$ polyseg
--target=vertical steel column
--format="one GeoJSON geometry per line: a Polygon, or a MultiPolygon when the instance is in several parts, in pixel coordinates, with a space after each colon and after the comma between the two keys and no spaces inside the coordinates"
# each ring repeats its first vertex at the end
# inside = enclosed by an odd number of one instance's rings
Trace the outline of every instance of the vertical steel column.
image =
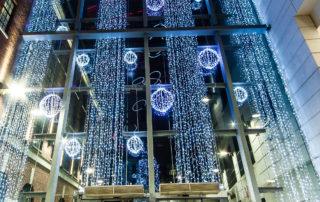
{"type": "MultiPolygon", "coordinates": [[[[215,36],[216,37],[216,41],[219,47],[222,58],[222,62],[221,67],[223,78],[226,85],[226,90],[230,107],[231,109],[233,119],[236,124],[237,128],[237,140],[244,169],[249,191],[251,199],[251,201],[256,202],[260,202],[261,200],[259,191],[258,186],[254,172],[253,165],[251,159],[249,150],[246,139],[245,129],[242,121],[241,116],[234,93],[232,80],[228,64],[224,48],[221,38],[220,34],[218,31],[215,36]]],[[[211,23],[214,25],[218,24],[217,18],[214,7],[213,0],[206,0],[206,4],[208,12],[211,16],[211,23]]]]}
{"type": "Polygon", "coordinates": [[[147,119],[147,135],[148,163],[149,185],[150,201],[154,201],[155,193],[155,180],[154,167],[154,163],[153,132],[152,118],[151,97],[151,90],[150,75],[150,71],[149,50],[149,41],[148,36],[146,33],[144,36],[144,45],[145,71],[146,89],[145,87],[146,95],[147,119]]]}
{"type": "MultiPolygon", "coordinates": [[[[54,148],[51,168],[48,182],[45,200],[47,202],[54,202],[55,200],[56,191],[60,168],[60,163],[62,159],[63,148],[62,139],[65,132],[66,124],[68,116],[69,108],[71,97],[71,89],[73,81],[75,71],[76,51],[77,50],[79,41],[75,36],[72,41],[72,45],[70,54],[69,59],[66,79],[65,84],[63,98],[62,109],[60,113],[54,148]]],[[[75,21],[75,29],[76,31],[81,29],[81,20],[83,13],[84,0],[78,0],[77,15],[75,21]]]]}
{"type": "Polygon", "coordinates": [[[144,27],[148,27],[148,20],[147,9],[146,0],[142,0],[143,2],[143,23],[144,27]]]}
{"type": "Polygon", "coordinates": [[[75,21],[75,30],[81,30],[81,20],[83,16],[83,10],[84,4],[84,0],[78,0],[77,13],[75,21]]]}
{"type": "Polygon", "coordinates": [[[63,145],[62,142],[63,134],[65,133],[65,129],[68,116],[70,100],[71,98],[71,89],[75,70],[76,50],[78,45],[78,41],[74,36],[73,43],[71,53],[69,59],[67,75],[65,85],[65,89],[64,89],[62,109],[60,113],[58,125],[55,142],[54,150],[49,178],[47,188],[45,202],[54,202],[55,200],[56,191],[58,179],[60,168],[60,163],[62,156],[62,149],[63,145]]]}
{"type": "Polygon", "coordinates": [[[241,119],[241,116],[234,93],[232,81],[230,71],[228,65],[224,48],[222,42],[221,37],[219,32],[216,33],[216,38],[220,51],[222,57],[222,61],[221,68],[224,81],[226,85],[226,90],[230,107],[231,109],[233,119],[236,124],[237,130],[237,140],[243,165],[247,182],[248,187],[250,195],[251,201],[256,202],[260,202],[261,200],[257,183],[250,155],[249,149],[247,143],[244,125],[241,119]]]}
{"type": "Polygon", "coordinates": [[[218,23],[216,15],[215,10],[213,3],[213,1],[211,0],[205,0],[205,1],[207,8],[208,14],[211,16],[210,23],[213,25],[219,24],[218,23]]]}

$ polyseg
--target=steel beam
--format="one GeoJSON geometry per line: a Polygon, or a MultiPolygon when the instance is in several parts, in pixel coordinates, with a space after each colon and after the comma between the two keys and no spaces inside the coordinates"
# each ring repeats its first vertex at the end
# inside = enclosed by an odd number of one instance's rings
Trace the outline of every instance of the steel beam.
{"type": "Polygon", "coordinates": [[[223,77],[226,85],[226,90],[228,99],[232,114],[233,119],[236,124],[237,132],[237,140],[239,147],[242,162],[245,173],[247,183],[250,195],[251,200],[254,202],[260,202],[261,200],[255,174],[254,172],[253,165],[251,160],[250,153],[247,143],[245,130],[244,125],[242,121],[241,116],[236,99],[234,93],[233,89],[233,85],[225,51],[222,42],[221,37],[218,32],[216,35],[217,44],[219,45],[220,51],[222,58],[221,68],[223,77]]]}
{"type": "MultiPolygon", "coordinates": [[[[237,131],[236,129],[217,129],[213,130],[213,132],[216,136],[221,137],[236,137],[237,131]]],[[[38,134],[34,134],[32,138],[33,141],[38,140],[55,140],[56,134],[57,133],[42,133],[38,134]]],[[[153,131],[153,137],[166,137],[176,135],[176,131],[172,130],[164,130],[162,131],[153,131]]],[[[122,133],[125,138],[130,137],[133,135],[136,135],[140,137],[147,137],[148,131],[126,131],[122,133]]],[[[84,132],[80,132],[82,133],[68,133],[64,134],[64,137],[68,137],[68,136],[72,137],[76,136],[79,139],[85,139],[88,133],[84,132]]],[[[246,129],[245,131],[246,135],[255,134],[259,134],[264,133],[267,131],[264,129],[246,129]]]]}
{"type": "Polygon", "coordinates": [[[149,37],[146,33],[144,36],[144,51],[145,67],[145,71],[146,93],[146,98],[147,120],[147,140],[148,162],[148,173],[149,187],[150,201],[154,201],[155,197],[155,184],[154,163],[154,157],[153,128],[152,117],[151,96],[151,90],[150,71],[149,50],[149,37]]]}
{"type": "Polygon", "coordinates": [[[148,37],[160,37],[183,36],[213,36],[217,32],[223,35],[227,35],[236,33],[239,34],[250,34],[254,33],[263,34],[267,29],[267,25],[242,25],[224,26],[216,25],[214,26],[193,27],[183,28],[143,28],[120,30],[85,30],[81,31],[59,32],[24,32],[23,37],[24,41],[33,40],[66,40],[73,39],[74,36],[76,36],[80,39],[94,39],[119,38],[143,38],[146,33],[148,37]]]}
{"type": "Polygon", "coordinates": [[[78,46],[78,41],[75,36],[73,39],[72,50],[69,59],[67,75],[65,84],[65,88],[63,96],[62,109],[60,113],[57,131],[55,142],[55,144],[52,161],[52,166],[50,172],[48,183],[46,196],[45,201],[48,202],[54,202],[56,193],[60,164],[62,156],[62,139],[65,129],[68,116],[70,100],[71,98],[71,89],[75,70],[76,50],[78,46]]]}

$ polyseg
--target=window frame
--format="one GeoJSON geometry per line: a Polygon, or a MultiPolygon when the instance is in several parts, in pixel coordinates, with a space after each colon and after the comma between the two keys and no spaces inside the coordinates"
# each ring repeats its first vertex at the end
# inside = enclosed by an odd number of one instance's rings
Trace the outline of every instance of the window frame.
{"type": "Polygon", "coordinates": [[[13,13],[14,7],[15,9],[15,4],[13,0],[5,0],[1,8],[0,13],[0,31],[4,34],[7,39],[8,37],[6,31],[8,26],[13,13]]]}

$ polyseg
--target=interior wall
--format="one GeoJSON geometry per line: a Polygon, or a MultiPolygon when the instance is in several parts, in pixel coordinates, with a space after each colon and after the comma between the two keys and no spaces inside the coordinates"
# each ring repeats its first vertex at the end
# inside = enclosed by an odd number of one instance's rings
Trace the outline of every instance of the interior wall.
{"type": "Polygon", "coordinates": [[[269,39],[271,40],[271,44],[279,60],[280,68],[287,86],[290,97],[305,136],[309,152],[314,165],[319,175],[320,173],[320,151],[318,148],[320,144],[320,73],[319,68],[315,61],[305,40],[295,20],[295,16],[303,2],[303,0],[253,0],[255,3],[264,23],[270,24],[272,27],[269,33],[269,39]]]}

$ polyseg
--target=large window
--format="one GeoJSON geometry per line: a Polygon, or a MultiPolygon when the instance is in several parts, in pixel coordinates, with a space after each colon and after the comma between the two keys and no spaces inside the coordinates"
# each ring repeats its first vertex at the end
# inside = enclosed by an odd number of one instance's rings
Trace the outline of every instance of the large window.
{"type": "Polygon", "coordinates": [[[0,27],[1,31],[5,32],[7,26],[14,7],[14,4],[12,0],[5,0],[4,4],[1,10],[0,19],[0,27]]]}

